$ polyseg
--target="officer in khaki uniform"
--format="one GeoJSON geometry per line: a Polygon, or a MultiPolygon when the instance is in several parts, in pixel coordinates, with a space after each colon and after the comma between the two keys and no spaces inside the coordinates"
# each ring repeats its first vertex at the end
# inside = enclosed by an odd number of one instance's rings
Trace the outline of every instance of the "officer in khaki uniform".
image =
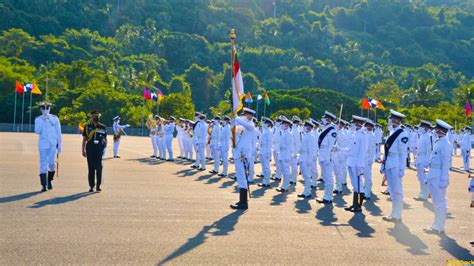
{"type": "Polygon", "coordinates": [[[60,122],[57,116],[50,114],[51,103],[48,102],[44,102],[39,104],[42,115],[35,118],[35,133],[39,136],[38,143],[38,147],[40,158],[40,180],[43,192],[46,191],[46,186],[49,190],[53,188],[52,183],[55,173],[55,164],[56,152],[61,153],[62,147],[61,127],[60,122]]]}
{"type": "Polygon", "coordinates": [[[444,121],[437,119],[435,129],[438,138],[435,142],[429,161],[428,183],[432,197],[435,216],[433,225],[429,228],[423,230],[427,233],[438,234],[444,234],[445,223],[447,214],[447,209],[446,190],[449,184],[449,173],[452,163],[452,148],[451,144],[446,136],[447,133],[452,127],[444,121]]]}

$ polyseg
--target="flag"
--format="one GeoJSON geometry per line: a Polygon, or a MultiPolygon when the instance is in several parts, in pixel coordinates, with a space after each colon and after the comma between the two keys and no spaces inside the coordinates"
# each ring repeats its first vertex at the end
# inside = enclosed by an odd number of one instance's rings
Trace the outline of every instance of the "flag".
{"type": "Polygon", "coordinates": [[[32,94],[42,94],[42,93],[39,89],[37,85],[34,83],[32,83],[33,87],[33,89],[31,91],[32,94]]]}
{"type": "Polygon", "coordinates": [[[245,98],[245,102],[248,103],[252,103],[253,101],[252,97],[250,93],[251,92],[248,92],[245,98]]]}
{"type": "Polygon", "coordinates": [[[24,85],[24,91],[27,92],[31,92],[33,89],[33,84],[29,82],[25,82],[24,85]]]}
{"type": "Polygon", "coordinates": [[[258,103],[259,102],[264,98],[259,94],[258,94],[257,99],[258,103]]]}
{"type": "Polygon", "coordinates": [[[265,103],[266,105],[270,105],[270,100],[267,92],[265,92],[264,99],[265,99],[265,103]]]}
{"type": "Polygon", "coordinates": [[[363,97],[362,100],[362,109],[366,110],[371,108],[371,106],[369,102],[366,97],[363,97]]]}
{"type": "Polygon", "coordinates": [[[164,99],[164,95],[160,89],[157,89],[157,93],[158,101],[160,101],[164,99]]]}
{"type": "Polygon", "coordinates": [[[369,98],[369,103],[371,108],[376,108],[379,102],[377,100],[369,98]]]}
{"type": "Polygon", "coordinates": [[[151,96],[147,88],[145,86],[143,93],[143,95],[146,100],[150,100],[151,98],[151,96]]]}
{"type": "Polygon", "coordinates": [[[15,88],[17,93],[22,94],[24,92],[24,88],[19,81],[16,81],[16,88],[15,88]]]}
{"type": "Polygon", "coordinates": [[[466,100],[465,110],[466,116],[466,117],[470,116],[471,112],[472,114],[472,109],[470,104],[468,100],[466,100]]]}
{"type": "Polygon", "coordinates": [[[156,93],[154,93],[156,92],[152,90],[150,95],[152,100],[156,102],[158,101],[158,97],[156,93]]]}
{"type": "Polygon", "coordinates": [[[245,97],[243,80],[237,53],[235,51],[232,51],[234,57],[234,61],[232,77],[232,112],[235,114],[239,112],[243,107],[242,103],[242,99],[245,97]]]}

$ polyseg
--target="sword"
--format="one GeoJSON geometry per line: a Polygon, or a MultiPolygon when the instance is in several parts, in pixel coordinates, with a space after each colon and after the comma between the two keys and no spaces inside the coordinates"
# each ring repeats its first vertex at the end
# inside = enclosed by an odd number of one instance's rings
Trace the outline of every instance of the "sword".
{"type": "Polygon", "coordinates": [[[247,188],[249,196],[250,199],[251,197],[250,187],[248,179],[249,173],[249,166],[247,158],[243,157],[241,158],[243,159],[241,159],[244,165],[246,180],[247,180],[247,188]]]}
{"type": "Polygon", "coordinates": [[[56,177],[59,177],[59,154],[57,151],[56,158],[57,156],[56,160],[57,158],[56,163],[56,177]]]}

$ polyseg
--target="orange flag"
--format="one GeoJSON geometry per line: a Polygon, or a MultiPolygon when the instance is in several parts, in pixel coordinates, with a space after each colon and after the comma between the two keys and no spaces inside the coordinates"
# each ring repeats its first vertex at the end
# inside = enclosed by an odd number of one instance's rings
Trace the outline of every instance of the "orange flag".
{"type": "Polygon", "coordinates": [[[363,97],[362,100],[362,109],[366,110],[371,108],[371,106],[369,102],[366,97],[363,97]]]}

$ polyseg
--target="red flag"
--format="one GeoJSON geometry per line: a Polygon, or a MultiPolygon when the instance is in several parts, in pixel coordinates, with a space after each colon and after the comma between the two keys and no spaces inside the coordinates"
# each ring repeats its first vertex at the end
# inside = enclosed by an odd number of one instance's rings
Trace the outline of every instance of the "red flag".
{"type": "Polygon", "coordinates": [[[24,92],[24,88],[22,84],[18,81],[16,81],[16,88],[15,88],[17,92],[17,93],[22,94],[24,92]]]}
{"type": "Polygon", "coordinates": [[[145,86],[143,93],[143,95],[146,100],[150,100],[151,99],[151,95],[146,87],[145,86]]]}
{"type": "Polygon", "coordinates": [[[472,109],[470,104],[468,100],[466,100],[465,110],[466,114],[466,117],[470,116],[471,112],[472,114],[472,109]]]}
{"type": "Polygon", "coordinates": [[[362,109],[366,110],[371,108],[371,106],[369,102],[366,97],[363,97],[362,100],[362,109]]]}

